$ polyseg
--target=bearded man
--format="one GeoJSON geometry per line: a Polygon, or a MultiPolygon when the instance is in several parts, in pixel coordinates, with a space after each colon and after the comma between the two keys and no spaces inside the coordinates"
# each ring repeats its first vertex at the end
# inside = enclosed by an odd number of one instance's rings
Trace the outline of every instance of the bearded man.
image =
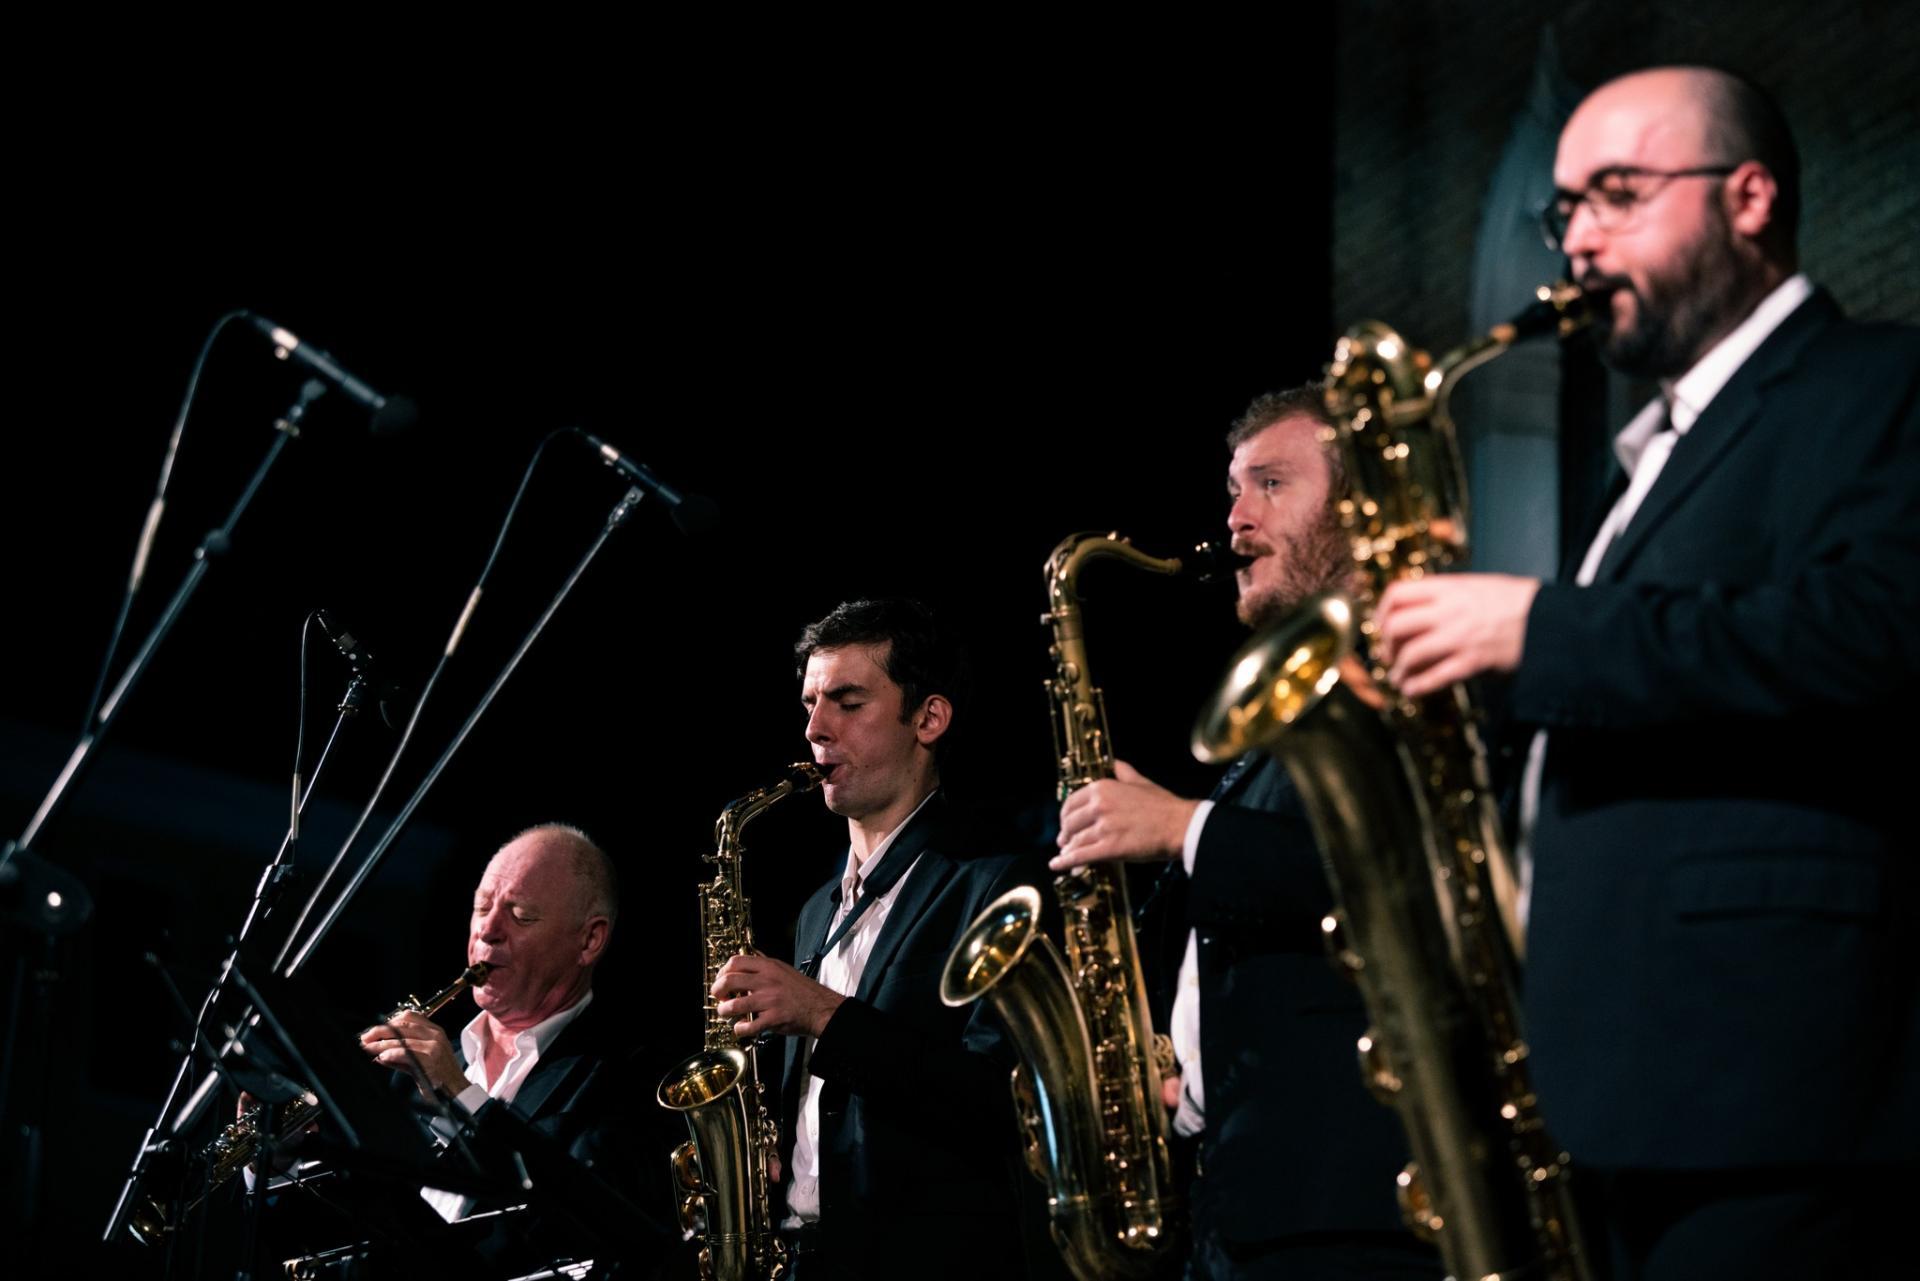
{"type": "MultiPolygon", "coordinates": [[[[1171,1027],[1181,1074],[1166,1083],[1177,1133],[1198,1137],[1198,1176],[1192,1190],[1193,1249],[1186,1276],[1211,1281],[1269,1278],[1439,1277],[1439,1260],[1403,1228],[1393,1181],[1407,1160],[1407,1144],[1393,1113],[1366,1094],[1354,1049],[1368,1022],[1357,988],[1329,964],[1319,925],[1334,903],[1306,811],[1285,769],[1265,753],[1251,753],[1229,770],[1208,800],[1183,799],[1116,761],[1116,777],[1077,789],[1063,804],[1056,871],[1098,860],[1169,861],[1169,883],[1154,899],[1177,918],[1168,969],[1178,966],[1171,1027]]],[[[1254,559],[1237,574],[1239,620],[1252,628],[1280,621],[1317,593],[1346,587],[1353,566],[1333,508],[1340,475],[1317,385],[1258,397],[1228,434],[1232,549],[1254,559]]]]}
{"type": "Polygon", "coordinates": [[[1561,133],[1545,230],[1591,298],[1606,361],[1660,384],[1661,394],[1617,436],[1613,503],[1577,567],[1555,584],[1495,575],[1442,575],[1390,587],[1376,616],[1394,683],[1414,697],[1480,674],[1510,675],[1508,714],[1536,729],[1521,798],[1523,874],[1531,870],[1526,1006],[1535,1081],[1545,1119],[1573,1157],[1595,1212],[1588,1237],[1603,1276],[1656,1279],[1895,1275],[1893,1201],[1920,1152],[1920,979],[1909,943],[1920,909],[1905,757],[1873,746],[1912,718],[1920,683],[1920,331],[1853,323],[1798,270],[1799,160],[1786,122],[1769,97],[1746,79],[1705,67],[1659,67],[1609,81],[1580,104],[1561,133]]]}

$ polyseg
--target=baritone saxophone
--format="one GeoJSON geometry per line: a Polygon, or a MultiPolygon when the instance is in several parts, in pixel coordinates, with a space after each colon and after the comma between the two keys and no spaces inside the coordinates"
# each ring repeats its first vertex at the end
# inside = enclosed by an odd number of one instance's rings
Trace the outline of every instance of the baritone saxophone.
{"type": "Polygon", "coordinates": [[[1503,842],[1481,734],[1483,712],[1466,684],[1414,701],[1393,690],[1385,669],[1364,654],[1378,599],[1391,583],[1464,565],[1467,494],[1447,398],[1460,377],[1523,338],[1584,324],[1580,290],[1567,284],[1541,288],[1534,307],[1436,362],[1381,323],[1365,321],[1341,338],[1325,382],[1326,403],[1346,479],[1336,508],[1351,542],[1355,570],[1351,592],[1321,596],[1249,641],[1194,730],[1194,752],[1210,762],[1264,749],[1290,769],[1314,826],[1337,906],[1323,924],[1334,959],[1360,986],[1372,1025],[1359,1043],[1361,1073],[1369,1089],[1398,1113],[1415,1159],[1398,1178],[1402,1210],[1411,1229],[1435,1243],[1453,1277],[1584,1280],[1590,1276],[1570,1195],[1568,1159],[1547,1134],[1529,1077],[1517,982],[1521,954],[1512,866],[1503,842]]]}

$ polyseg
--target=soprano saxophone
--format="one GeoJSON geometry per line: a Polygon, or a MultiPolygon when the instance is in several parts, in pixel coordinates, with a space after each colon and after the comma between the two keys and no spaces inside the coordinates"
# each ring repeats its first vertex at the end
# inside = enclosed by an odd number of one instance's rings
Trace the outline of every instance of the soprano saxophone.
{"type": "MultiPolygon", "coordinates": [[[[1123,867],[1097,865],[1075,868],[1053,882],[1064,920],[1065,961],[1040,930],[1041,896],[1031,885],[1008,891],[976,918],[948,958],[941,997],[951,1007],[990,997],[1022,1060],[1012,1086],[1031,1170],[1048,1187],[1050,1230],[1072,1274],[1081,1280],[1144,1277],[1163,1262],[1175,1234],[1166,1110],[1161,1101],[1161,1080],[1173,1066],[1170,1043],[1151,1029],[1123,867]]],[[[1114,777],[1114,766],[1103,696],[1090,681],[1077,585],[1079,572],[1094,559],[1112,558],[1163,576],[1192,571],[1204,579],[1244,558],[1204,544],[1188,560],[1151,558],[1114,533],[1073,535],[1056,546],[1046,566],[1054,675],[1045,685],[1053,715],[1060,799],[1092,781],[1114,777]]]]}
{"type": "Polygon", "coordinates": [[[786,1248],[777,1236],[771,1210],[768,1161],[778,1150],[778,1127],[767,1106],[758,1074],[756,1045],[741,1046],[730,1019],[719,1014],[712,988],[721,967],[732,957],[753,951],[750,910],[742,884],[741,839],[745,825],[782,799],[818,787],[825,776],[809,761],[791,765],[781,780],[726,805],[715,823],[715,853],[704,857],[716,866],[712,881],[698,887],[704,953],[705,1047],[670,1071],[657,1089],[660,1105],[684,1115],[691,1135],[670,1156],[674,1194],[685,1239],[704,1238],[698,1261],[706,1281],[772,1281],[786,1271],[786,1248]]]}
{"type": "Polygon", "coordinates": [[[1263,748],[1289,767],[1313,822],[1338,906],[1323,924],[1335,961],[1358,982],[1373,1025],[1359,1043],[1361,1073],[1372,1093],[1397,1110],[1415,1159],[1398,1178],[1402,1210],[1411,1229],[1436,1243],[1452,1277],[1581,1281],[1590,1276],[1570,1195],[1568,1160],[1547,1134],[1530,1081],[1516,982],[1521,955],[1512,870],[1503,844],[1480,731],[1482,712],[1465,684],[1413,701],[1394,691],[1382,666],[1366,663],[1358,639],[1373,633],[1376,601],[1389,584],[1464,563],[1466,494],[1448,396],[1462,375],[1528,335],[1576,329],[1585,319],[1577,287],[1543,286],[1533,308],[1435,362],[1382,323],[1364,322],[1341,338],[1324,389],[1348,485],[1337,506],[1358,568],[1352,593],[1324,595],[1247,643],[1194,732],[1194,754],[1215,762],[1263,748]]]}
{"type": "MultiPolygon", "coordinates": [[[[190,1211],[252,1161],[266,1134],[268,1106],[258,1104],[230,1124],[198,1154],[200,1163],[208,1172],[201,1194],[182,1208],[190,1211]]],[[[478,962],[465,970],[451,983],[425,999],[408,996],[383,1017],[386,1022],[410,1012],[433,1016],[468,987],[484,982],[490,966],[478,962]]],[[[311,1089],[306,1089],[278,1111],[273,1128],[277,1141],[284,1142],[298,1135],[321,1114],[320,1101],[311,1089]]],[[[151,1245],[172,1230],[164,1204],[151,1197],[131,1217],[128,1228],[137,1240],[151,1245]]]]}

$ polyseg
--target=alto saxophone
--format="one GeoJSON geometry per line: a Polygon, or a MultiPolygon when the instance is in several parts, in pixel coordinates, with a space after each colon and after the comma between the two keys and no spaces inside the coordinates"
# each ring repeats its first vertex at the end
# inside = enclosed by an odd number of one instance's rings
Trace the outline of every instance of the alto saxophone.
{"type": "Polygon", "coordinates": [[[1365,321],[1341,338],[1324,385],[1348,485],[1337,506],[1359,569],[1351,595],[1324,595],[1248,642],[1194,731],[1194,754],[1214,762],[1264,748],[1290,769],[1314,826],[1338,906],[1322,924],[1335,961],[1358,982],[1373,1025],[1359,1043],[1361,1072],[1371,1092],[1398,1112],[1415,1159],[1399,1177],[1400,1205],[1411,1229],[1436,1243],[1453,1277],[1534,1277],[1576,1281],[1590,1277],[1570,1194],[1567,1156],[1549,1139],[1530,1082],[1516,985],[1521,953],[1511,861],[1504,849],[1481,734],[1482,712],[1465,684],[1413,701],[1393,691],[1384,667],[1363,663],[1356,637],[1373,634],[1376,601],[1389,584],[1464,563],[1466,488],[1447,397],[1461,376],[1524,338],[1586,323],[1579,289],[1563,283],[1538,290],[1539,301],[1514,320],[1435,362],[1383,324],[1365,321]]]}
{"type": "MultiPolygon", "coordinates": [[[[208,1172],[201,1194],[182,1209],[191,1211],[253,1160],[266,1131],[268,1106],[258,1104],[230,1124],[199,1153],[199,1162],[208,1172]]],[[[389,1021],[407,1012],[433,1016],[468,987],[484,982],[490,966],[478,962],[461,973],[453,982],[424,1000],[410,995],[385,1015],[382,1021],[389,1021]]],[[[279,1111],[273,1128],[277,1143],[291,1140],[318,1118],[322,1106],[312,1089],[305,1089],[279,1111]]],[[[172,1230],[164,1204],[150,1197],[130,1218],[129,1228],[137,1240],[151,1245],[172,1230]]]]}
{"type": "Polygon", "coordinates": [[[705,1047],[666,1074],[656,1093],[661,1106],[684,1114],[691,1137],[670,1155],[674,1194],[685,1239],[704,1238],[698,1261],[706,1281],[771,1281],[786,1271],[786,1247],[777,1237],[771,1210],[768,1161],[777,1151],[778,1127],[767,1106],[757,1070],[757,1045],[742,1047],[731,1020],[719,1014],[712,989],[720,969],[733,956],[753,952],[750,909],[742,888],[741,834],[747,824],[781,799],[819,787],[825,775],[809,761],[792,764],[782,780],[726,805],[716,822],[715,853],[704,857],[716,866],[713,880],[698,887],[704,951],[705,1047]]]}
{"type": "MultiPolygon", "coordinates": [[[[1033,886],[1018,887],[997,899],[969,927],[947,961],[940,994],[950,1007],[990,996],[1022,1059],[1012,1085],[1030,1168],[1048,1188],[1050,1230],[1070,1270],[1081,1281],[1146,1276],[1161,1262],[1174,1235],[1167,1113],[1161,1101],[1161,1080],[1173,1067],[1170,1043],[1151,1029],[1123,867],[1094,865],[1075,868],[1053,882],[1064,920],[1065,961],[1040,930],[1041,896],[1033,886]]],[[[1093,559],[1112,558],[1160,575],[1195,572],[1204,579],[1242,559],[1206,544],[1186,561],[1150,557],[1116,534],[1078,534],[1058,543],[1045,567],[1055,675],[1045,683],[1053,717],[1060,800],[1088,783],[1115,775],[1102,693],[1090,681],[1077,586],[1078,574],[1093,559]]]]}

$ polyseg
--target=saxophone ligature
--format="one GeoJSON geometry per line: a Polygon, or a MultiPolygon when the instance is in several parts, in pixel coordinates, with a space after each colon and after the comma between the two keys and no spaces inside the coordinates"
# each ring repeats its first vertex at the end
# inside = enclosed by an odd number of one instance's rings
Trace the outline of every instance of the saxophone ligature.
{"type": "Polygon", "coordinates": [[[705,1047],[670,1071],[657,1089],[659,1105],[684,1115],[691,1135],[670,1156],[674,1195],[685,1239],[703,1238],[698,1264],[705,1281],[772,1281],[786,1271],[786,1248],[777,1235],[770,1201],[769,1160],[777,1151],[778,1127],[767,1106],[758,1072],[756,1044],[742,1046],[731,1019],[719,1014],[712,989],[721,967],[732,957],[754,951],[749,903],[743,892],[740,839],[747,824],[781,799],[819,787],[825,775],[809,761],[791,765],[781,780],[730,803],[715,821],[715,853],[703,857],[715,865],[713,880],[698,887],[703,944],[705,1047]]]}
{"type": "MultiPolygon", "coordinates": [[[[1064,919],[1065,960],[1041,930],[1042,897],[1035,887],[1021,886],[1000,897],[973,921],[950,956],[942,980],[942,1000],[956,1008],[988,996],[1022,1059],[1012,1084],[1029,1166],[1048,1189],[1050,1230],[1072,1274],[1081,1281],[1146,1276],[1163,1262],[1175,1234],[1167,1121],[1159,1084],[1172,1065],[1170,1043],[1152,1031],[1123,868],[1093,864],[1056,877],[1053,888],[1064,919]]],[[[1149,557],[1116,533],[1071,535],[1056,546],[1046,565],[1053,677],[1045,683],[1053,720],[1060,800],[1088,783],[1115,775],[1102,692],[1090,681],[1078,588],[1079,573],[1095,559],[1115,559],[1151,573],[1211,578],[1247,560],[1206,543],[1185,559],[1149,557]]]]}
{"type": "MultiPolygon", "coordinates": [[[[230,1124],[198,1154],[198,1165],[207,1172],[200,1194],[181,1208],[183,1213],[191,1211],[254,1159],[268,1132],[271,1114],[271,1129],[277,1143],[289,1142],[317,1119],[322,1109],[319,1099],[311,1089],[305,1089],[273,1114],[266,1105],[256,1105],[230,1124]]],[[[425,999],[409,995],[385,1015],[382,1021],[389,1021],[409,1012],[432,1017],[469,987],[484,983],[490,966],[478,962],[465,969],[454,981],[425,999]]],[[[158,1199],[148,1198],[129,1218],[129,1232],[143,1244],[155,1244],[173,1228],[165,1207],[158,1199]]]]}
{"type": "Polygon", "coordinates": [[[1504,848],[1481,735],[1482,708],[1464,683],[1414,701],[1393,690],[1384,667],[1364,656],[1378,598],[1389,584],[1465,564],[1466,492],[1448,396],[1461,376],[1528,336],[1577,330],[1586,320],[1579,288],[1561,283],[1539,289],[1536,303],[1509,323],[1435,361],[1383,324],[1364,321],[1341,338],[1325,381],[1325,399],[1347,483],[1336,508],[1354,549],[1351,591],[1321,596],[1248,642],[1195,728],[1194,753],[1207,762],[1265,749],[1290,769],[1313,823],[1338,906],[1323,924],[1334,960],[1358,982],[1372,1024],[1359,1044],[1361,1073],[1371,1092],[1397,1111],[1415,1159],[1399,1177],[1400,1202],[1410,1228],[1435,1242],[1452,1277],[1581,1280],[1590,1277],[1570,1194],[1567,1156],[1550,1140],[1530,1080],[1516,983],[1521,955],[1512,866],[1504,848]]]}

